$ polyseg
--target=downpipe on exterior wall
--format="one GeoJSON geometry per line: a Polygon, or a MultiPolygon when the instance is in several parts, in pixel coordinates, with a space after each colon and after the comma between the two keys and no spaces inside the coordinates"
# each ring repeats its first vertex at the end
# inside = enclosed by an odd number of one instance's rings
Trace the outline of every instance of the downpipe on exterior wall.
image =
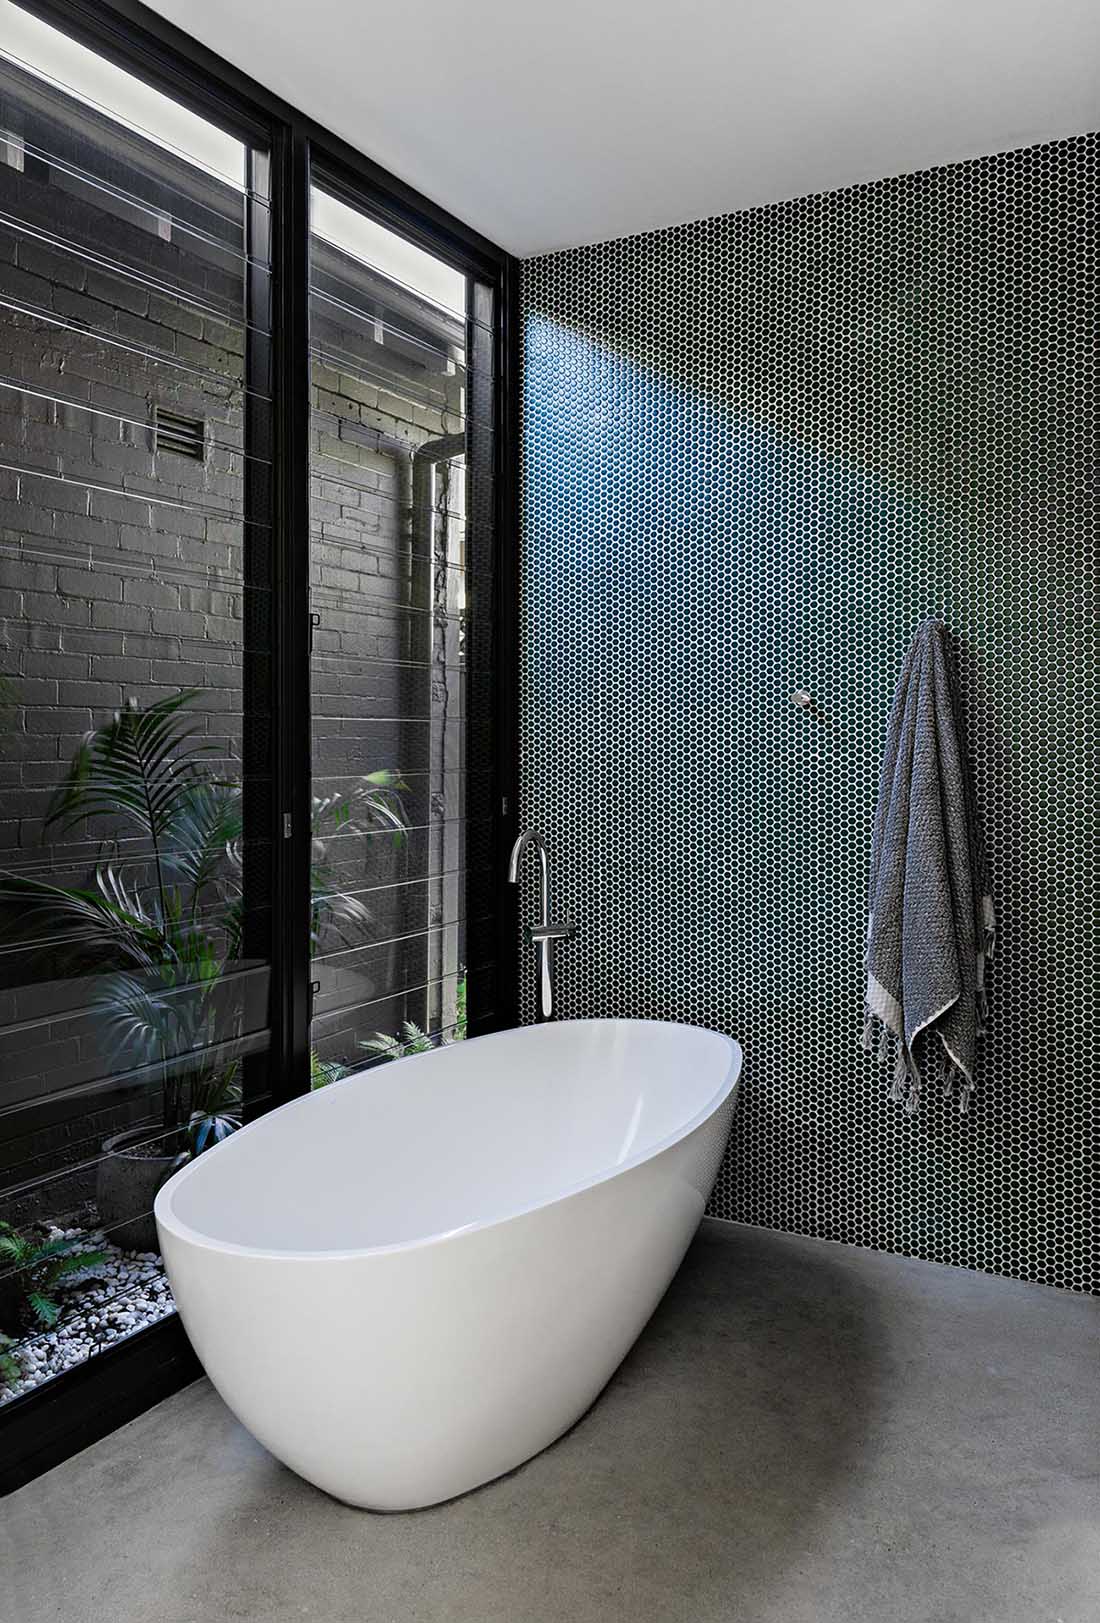
{"type": "MultiPolygon", "coordinates": [[[[436,639],[437,561],[434,548],[433,523],[436,506],[436,467],[466,454],[465,432],[440,436],[414,448],[408,460],[411,552],[410,565],[415,580],[417,551],[422,551],[426,583],[423,652],[426,662],[433,667],[437,658],[436,639]]],[[[448,968],[447,889],[446,875],[460,873],[460,826],[447,820],[444,812],[439,824],[438,873],[441,879],[441,911],[439,921],[432,921],[433,896],[430,884],[425,891],[424,914],[427,948],[426,974],[428,1007],[425,1016],[426,1031],[443,1030],[453,1021],[454,1012],[444,1010],[444,979],[449,972],[457,975],[462,962],[456,941],[454,961],[448,968]],[[440,1007],[432,1009],[433,995],[440,1007]]],[[[430,789],[432,799],[445,788],[448,744],[448,715],[451,693],[446,670],[446,647],[442,651],[441,708],[437,719],[434,700],[431,709],[433,721],[429,743],[430,789]]],[[[448,544],[445,536],[443,551],[443,607],[447,599],[448,544]]],[[[459,909],[455,908],[456,932],[459,909]]]]}
{"type": "MultiPolygon", "coordinates": [[[[435,470],[438,464],[462,455],[467,451],[464,432],[431,439],[417,446],[389,433],[372,436],[372,450],[393,460],[398,512],[403,515],[402,530],[406,600],[410,608],[424,607],[423,615],[412,614],[405,654],[409,663],[403,680],[407,686],[400,708],[402,715],[420,715],[423,706],[415,692],[418,666],[431,667],[435,643],[434,560],[432,526],[435,503],[435,470]]],[[[422,924],[427,940],[426,984],[426,1010],[415,1017],[430,1032],[440,1022],[433,1020],[430,1005],[433,987],[440,986],[445,970],[445,939],[432,917],[433,898],[430,883],[425,890],[422,924]]],[[[439,761],[429,758],[429,793],[433,808],[446,766],[446,718],[445,708],[439,733],[439,761]]],[[[399,944],[392,942],[379,974],[379,986],[395,986],[399,944]]],[[[449,828],[444,820],[439,872],[457,871],[458,861],[448,861],[449,828]]],[[[409,844],[405,842],[404,881],[410,883],[409,844]]],[[[413,1018],[413,1012],[406,1006],[404,1018],[413,1018]]]]}

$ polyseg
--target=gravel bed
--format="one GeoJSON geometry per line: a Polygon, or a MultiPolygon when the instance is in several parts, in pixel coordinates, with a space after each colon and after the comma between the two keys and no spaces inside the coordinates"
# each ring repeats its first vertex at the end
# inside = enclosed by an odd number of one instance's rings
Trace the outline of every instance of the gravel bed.
{"type": "Polygon", "coordinates": [[[59,1296],[62,1306],[59,1321],[52,1330],[33,1330],[9,1350],[20,1364],[22,1379],[0,1385],[0,1405],[36,1387],[132,1333],[154,1323],[175,1310],[161,1259],[157,1253],[122,1251],[95,1228],[61,1228],[49,1226],[48,1237],[77,1239],[80,1251],[106,1252],[106,1261],[90,1274],[74,1273],[68,1277],[59,1296]]]}

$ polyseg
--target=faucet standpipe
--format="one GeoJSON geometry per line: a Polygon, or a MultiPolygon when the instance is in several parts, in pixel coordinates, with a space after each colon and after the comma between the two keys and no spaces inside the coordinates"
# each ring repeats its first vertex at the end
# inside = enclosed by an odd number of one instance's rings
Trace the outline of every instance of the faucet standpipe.
{"type": "Polygon", "coordinates": [[[549,918],[549,880],[547,847],[543,837],[536,830],[527,830],[518,837],[512,849],[508,866],[508,883],[517,884],[522,857],[528,846],[534,847],[538,853],[540,868],[539,922],[525,930],[525,940],[535,947],[537,968],[536,1009],[538,1022],[546,1022],[556,1017],[555,959],[555,943],[573,939],[577,933],[577,926],[571,920],[553,924],[549,918]]]}

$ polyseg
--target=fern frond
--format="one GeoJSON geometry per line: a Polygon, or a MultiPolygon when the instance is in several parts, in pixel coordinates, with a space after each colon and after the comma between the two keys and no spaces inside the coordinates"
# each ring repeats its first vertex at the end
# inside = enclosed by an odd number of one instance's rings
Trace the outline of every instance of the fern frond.
{"type": "Polygon", "coordinates": [[[22,1368],[20,1362],[11,1349],[17,1346],[16,1341],[0,1331],[0,1382],[11,1385],[16,1384],[22,1377],[22,1368]]]}
{"type": "Polygon", "coordinates": [[[28,1241],[7,1225],[1,1225],[0,1230],[0,1258],[5,1258],[17,1265],[22,1265],[33,1248],[28,1241]]]}
{"type": "Polygon", "coordinates": [[[51,1329],[57,1324],[60,1314],[60,1308],[59,1304],[40,1291],[32,1290],[27,1293],[26,1300],[27,1305],[37,1321],[45,1328],[51,1329]]]}
{"type": "Polygon", "coordinates": [[[32,1268],[38,1267],[58,1257],[63,1256],[70,1252],[77,1242],[73,1238],[61,1237],[39,1243],[27,1242],[25,1266],[32,1268]]]}
{"type": "Polygon", "coordinates": [[[47,1292],[69,1275],[80,1272],[86,1272],[101,1268],[107,1259],[106,1253],[93,1251],[70,1254],[56,1259],[49,1265],[42,1283],[47,1292]]]}

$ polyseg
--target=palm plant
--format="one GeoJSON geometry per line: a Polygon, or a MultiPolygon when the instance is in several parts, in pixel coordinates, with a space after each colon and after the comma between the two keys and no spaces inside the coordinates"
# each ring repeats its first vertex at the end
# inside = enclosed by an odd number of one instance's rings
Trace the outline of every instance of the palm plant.
{"type": "Polygon", "coordinates": [[[383,832],[389,831],[398,847],[404,843],[406,827],[400,793],[406,786],[394,772],[384,769],[364,775],[349,793],[313,798],[311,812],[311,851],[310,884],[311,901],[310,942],[311,957],[318,952],[324,931],[368,923],[370,914],[357,899],[341,891],[335,880],[330,841],[333,837],[373,829],[383,832]]]}
{"type": "MultiPolygon", "coordinates": [[[[192,688],[143,706],[133,699],[106,724],[85,736],[47,813],[46,832],[63,834],[98,817],[109,817],[117,830],[101,847],[90,884],[63,887],[35,878],[6,874],[3,891],[25,903],[24,923],[49,929],[71,972],[98,976],[93,1005],[117,1053],[131,1066],[151,1065],[162,1089],[164,1130],[186,1158],[221,1140],[241,1124],[241,1061],[231,1051],[245,1024],[242,998],[232,968],[244,962],[243,806],[241,782],[212,770],[209,758],[214,751],[190,707],[198,693],[192,688]],[[123,858],[118,820],[138,840],[140,855],[123,858]]],[[[331,834],[381,828],[402,841],[405,831],[398,777],[384,770],[362,778],[351,792],[313,800],[310,947],[315,952],[323,932],[364,925],[369,917],[363,905],[335,886],[327,841],[331,834]]]]}

